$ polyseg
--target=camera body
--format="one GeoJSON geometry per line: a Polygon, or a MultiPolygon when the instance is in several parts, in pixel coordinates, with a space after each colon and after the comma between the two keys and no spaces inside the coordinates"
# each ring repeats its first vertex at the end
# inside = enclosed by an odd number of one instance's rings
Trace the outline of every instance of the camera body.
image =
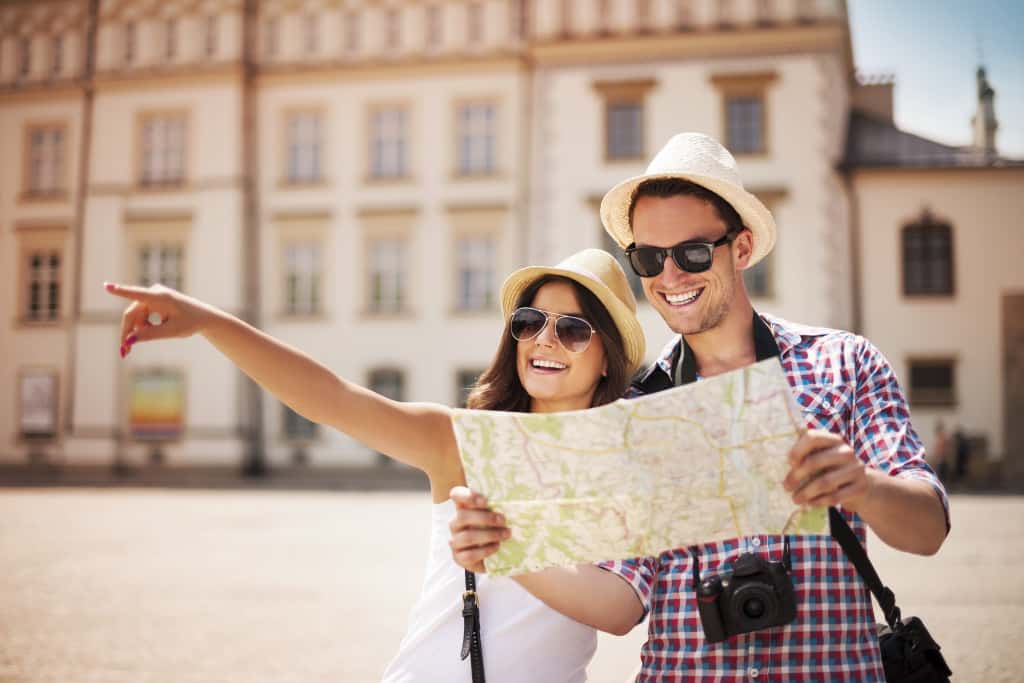
{"type": "Polygon", "coordinates": [[[731,571],[705,577],[696,587],[698,609],[707,641],[711,643],[721,642],[734,635],[787,624],[796,619],[796,601],[794,587],[784,562],[765,560],[752,553],[743,553],[736,561],[731,571]]]}

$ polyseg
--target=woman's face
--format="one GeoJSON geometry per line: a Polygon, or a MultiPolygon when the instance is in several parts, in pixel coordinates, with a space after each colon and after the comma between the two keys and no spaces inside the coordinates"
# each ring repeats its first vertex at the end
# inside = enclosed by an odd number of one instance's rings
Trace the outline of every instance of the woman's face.
{"type": "MultiPolygon", "coordinates": [[[[590,408],[595,389],[608,367],[601,338],[595,331],[586,349],[579,353],[569,352],[556,337],[554,317],[550,317],[542,332],[534,338],[517,342],[517,369],[520,382],[530,397],[532,412],[552,412],[590,408]]],[[[544,312],[584,317],[574,287],[567,282],[556,281],[543,284],[529,305],[544,312]]]]}

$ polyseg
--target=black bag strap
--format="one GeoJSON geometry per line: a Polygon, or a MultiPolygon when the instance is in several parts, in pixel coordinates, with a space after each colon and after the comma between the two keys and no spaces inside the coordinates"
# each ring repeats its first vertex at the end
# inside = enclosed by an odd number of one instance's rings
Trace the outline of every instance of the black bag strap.
{"type": "Polygon", "coordinates": [[[475,576],[471,571],[465,571],[465,590],[462,596],[463,605],[464,633],[460,657],[463,661],[469,656],[473,683],[485,683],[484,670],[482,656],[482,642],[480,632],[479,599],[476,591],[475,576]]]}
{"type": "Polygon", "coordinates": [[[831,535],[840,545],[878,602],[882,609],[889,627],[896,631],[898,625],[902,626],[900,610],[895,601],[894,593],[887,587],[883,583],[861,544],[841,513],[835,507],[830,507],[829,512],[831,535]]]}

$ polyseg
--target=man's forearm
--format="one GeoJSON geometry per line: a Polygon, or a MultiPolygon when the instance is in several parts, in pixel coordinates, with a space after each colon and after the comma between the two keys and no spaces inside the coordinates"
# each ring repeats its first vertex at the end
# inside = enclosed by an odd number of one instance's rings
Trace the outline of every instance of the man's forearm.
{"type": "Polygon", "coordinates": [[[943,505],[933,487],[925,481],[891,476],[880,470],[868,467],[866,472],[871,481],[869,492],[854,510],[881,540],[896,549],[922,555],[933,555],[939,550],[947,534],[946,518],[943,505]]]}
{"type": "Polygon", "coordinates": [[[551,608],[577,621],[603,631],[617,635],[626,635],[643,617],[643,607],[631,586],[617,575],[592,565],[581,564],[573,567],[553,567],[542,571],[514,577],[516,581],[551,608]]]}

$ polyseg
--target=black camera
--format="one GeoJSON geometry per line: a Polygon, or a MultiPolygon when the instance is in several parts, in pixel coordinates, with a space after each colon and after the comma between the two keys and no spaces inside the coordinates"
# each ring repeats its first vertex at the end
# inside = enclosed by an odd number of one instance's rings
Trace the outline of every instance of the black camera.
{"type": "Polygon", "coordinates": [[[698,564],[694,568],[695,587],[699,612],[707,642],[720,643],[731,636],[789,623],[797,617],[795,593],[788,569],[788,557],[781,561],[767,561],[751,553],[743,553],[735,562],[732,571],[700,579],[698,564]]]}

